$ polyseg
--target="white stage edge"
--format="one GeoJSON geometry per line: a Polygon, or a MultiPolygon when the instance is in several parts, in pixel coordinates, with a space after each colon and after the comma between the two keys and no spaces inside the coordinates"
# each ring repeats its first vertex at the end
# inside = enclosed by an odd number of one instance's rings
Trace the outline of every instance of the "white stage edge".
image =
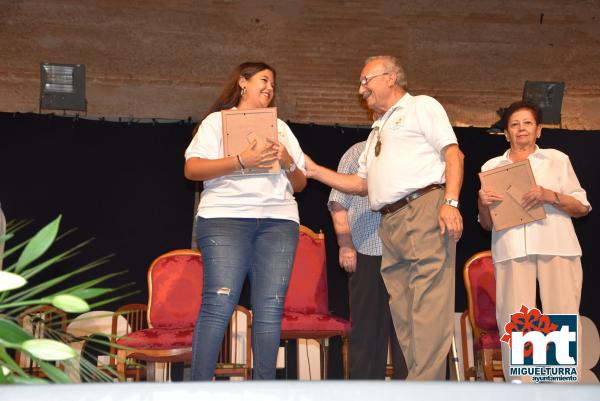
{"type": "Polygon", "coordinates": [[[429,382],[414,382],[372,381],[368,382],[350,381],[318,381],[312,382],[292,381],[252,382],[243,382],[124,383],[100,384],[42,385],[12,385],[0,386],[0,401],[29,401],[50,400],[73,401],[191,401],[208,400],[273,401],[347,401],[382,400],[423,401],[428,400],[473,401],[479,400],[494,401],[518,400],[539,401],[562,401],[566,400],[589,401],[600,401],[600,385],[532,384],[429,382]]]}

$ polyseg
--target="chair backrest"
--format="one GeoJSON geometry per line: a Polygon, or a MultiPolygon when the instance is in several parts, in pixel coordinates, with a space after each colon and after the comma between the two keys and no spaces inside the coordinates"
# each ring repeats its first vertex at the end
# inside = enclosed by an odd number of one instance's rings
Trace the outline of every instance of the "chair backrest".
{"type": "Polygon", "coordinates": [[[147,316],[147,305],[134,303],[135,304],[127,304],[120,307],[112,314],[111,337],[113,340],[136,331],[144,329],[148,327],[147,316]]]}
{"type": "Polygon", "coordinates": [[[22,312],[18,318],[19,324],[32,334],[36,338],[47,338],[59,340],[63,337],[66,332],[67,324],[67,316],[65,312],[55,307],[47,305],[42,306],[37,306],[29,308],[22,312]]]}
{"type": "Polygon", "coordinates": [[[322,233],[317,234],[308,228],[300,226],[299,238],[284,307],[284,311],[294,312],[327,314],[329,312],[328,303],[327,270],[326,265],[326,256],[324,236],[322,233]]]}
{"type": "MultiPolygon", "coordinates": [[[[34,338],[45,338],[52,339],[63,342],[67,340],[66,336],[67,322],[67,316],[65,312],[53,306],[47,305],[31,307],[20,313],[17,319],[19,324],[26,331],[30,332],[34,338]]],[[[15,355],[15,359],[20,366],[29,368],[29,373],[38,376],[32,369],[39,367],[37,363],[26,355],[17,351],[15,355]]]]}
{"type": "Polygon", "coordinates": [[[469,313],[469,317],[473,326],[486,332],[493,331],[498,331],[495,306],[496,304],[496,297],[494,268],[490,251],[484,251],[475,254],[465,262],[463,274],[467,295],[469,313]]]}
{"type": "Polygon", "coordinates": [[[148,304],[148,327],[193,327],[200,309],[202,295],[203,271],[200,253],[196,250],[184,249],[169,252],[158,257],[151,265],[148,272],[149,299],[148,304]]]}

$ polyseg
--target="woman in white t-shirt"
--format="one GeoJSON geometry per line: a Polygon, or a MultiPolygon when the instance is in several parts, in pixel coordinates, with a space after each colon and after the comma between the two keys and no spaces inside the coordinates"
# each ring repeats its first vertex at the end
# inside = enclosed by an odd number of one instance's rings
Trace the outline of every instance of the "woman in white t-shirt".
{"type": "Polygon", "coordinates": [[[237,303],[246,276],[250,278],[252,315],[253,379],[274,379],[284,303],[298,238],[299,224],[298,209],[293,193],[301,191],[306,185],[304,155],[294,135],[286,124],[278,119],[278,142],[257,143],[254,138],[244,151],[234,156],[224,157],[221,111],[236,108],[240,110],[269,107],[272,103],[275,89],[275,70],[265,63],[247,62],[238,66],[227,79],[222,92],[199,127],[186,152],[185,176],[190,180],[203,181],[204,187],[197,213],[197,238],[204,265],[202,306],[195,328],[193,344],[192,380],[210,380],[213,376],[219,350],[227,324],[237,303]],[[231,174],[242,169],[271,167],[277,159],[281,169],[277,174],[231,174]]]}
{"type": "MultiPolygon", "coordinates": [[[[591,209],[584,189],[582,189],[567,155],[555,149],[541,149],[535,144],[541,133],[541,112],[537,106],[522,102],[515,102],[507,109],[503,118],[506,137],[511,146],[503,155],[489,160],[481,167],[483,171],[525,160],[529,160],[537,185],[524,194],[522,200],[523,207],[543,206],[546,214],[545,219],[499,231],[493,228],[489,206],[503,200],[503,196],[490,188],[480,188],[478,203],[480,223],[483,228],[492,231],[492,251],[496,281],[496,316],[501,336],[506,325],[511,319],[510,315],[519,312],[522,304],[530,309],[536,307],[536,279],[539,283],[540,295],[544,314],[578,314],[581,296],[582,280],[581,249],[571,219],[587,215],[591,209]]],[[[510,349],[506,343],[502,343],[503,367],[506,381],[517,378],[509,376],[510,349]]]]}

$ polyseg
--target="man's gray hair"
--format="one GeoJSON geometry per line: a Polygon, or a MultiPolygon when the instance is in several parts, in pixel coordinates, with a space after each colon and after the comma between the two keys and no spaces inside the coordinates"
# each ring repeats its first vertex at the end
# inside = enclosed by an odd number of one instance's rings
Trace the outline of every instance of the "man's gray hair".
{"type": "Polygon", "coordinates": [[[396,57],[387,55],[381,55],[379,56],[374,56],[370,57],[365,60],[365,65],[372,61],[376,60],[380,60],[384,61],[386,72],[392,72],[396,73],[396,85],[402,88],[403,90],[407,91],[407,81],[404,69],[399,61],[396,57]]]}

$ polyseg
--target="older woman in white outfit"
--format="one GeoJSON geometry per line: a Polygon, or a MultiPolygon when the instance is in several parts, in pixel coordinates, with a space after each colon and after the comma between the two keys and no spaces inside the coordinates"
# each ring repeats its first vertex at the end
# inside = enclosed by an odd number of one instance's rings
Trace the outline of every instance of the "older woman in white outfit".
{"type": "MultiPolygon", "coordinates": [[[[518,312],[522,304],[530,308],[536,307],[536,278],[539,283],[540,295],[544,314],[578,314],[581,296],[582,280],[581,249],[571,219],[587,215],[591,209],[584,189],[582,189],[567,155],[555,149],[541,149],[535,144],[541,133],[541,114],[538,106],[516,101],[507,110],[504,116],[505,134],[510,147],[504,154],[487,161],[482,167],[482,171],[529,159],[537,185],[524,194],[521,204],[527,208],[542,205],[547,213],[545,219],[499,231],[493,228],[489,206],[503,200],[503,196],[490,188],[480,188],[478,202],[480,223],[483,228],[492,231],[492,251],[496,280],[496,311],[498,326],[502,334],[506,323],[511,320],[510,315],[518,312]]],[[[506,380],[523,379],[509,376],[510,350],[506,343],[502,343],[503,367],[506,380]]]]}

